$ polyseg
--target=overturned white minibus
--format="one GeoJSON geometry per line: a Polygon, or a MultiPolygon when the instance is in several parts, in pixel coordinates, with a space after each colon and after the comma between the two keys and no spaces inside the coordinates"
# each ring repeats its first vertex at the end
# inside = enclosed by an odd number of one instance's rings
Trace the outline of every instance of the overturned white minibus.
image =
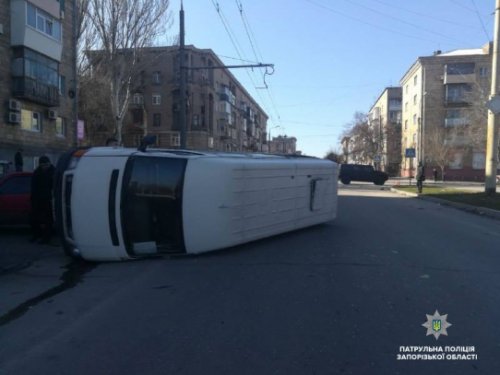
{"type": "Polygon", "coordinates": [[[56,215],[65,249],[68,254],[82,257],[87,260],[121,260],[168,253],[200,253],[232,246],[332,220],[337,216],[337,164],[330,161],[307,157],[260,154],[207,153],[178,150],[149,149],[140,151],[135,149],[103,147],[77,150],[59,161],[55,199],[56,215]]]}

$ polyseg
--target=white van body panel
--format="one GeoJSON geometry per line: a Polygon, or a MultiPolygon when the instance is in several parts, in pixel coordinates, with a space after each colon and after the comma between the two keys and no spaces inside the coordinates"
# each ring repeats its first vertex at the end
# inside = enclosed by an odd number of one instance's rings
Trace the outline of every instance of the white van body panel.
{"type": "Polygon", "coordinates": [[[264,160],[257,158],[198,158],[189,160],[185,174],[183,204],[184,237],[187,252],[196,253],[232,246],[289,231],[329,221],[336,217],[337,197],[337,164],[323,160],[303,158],[289,159],[276,157],[264,160]],[[311,211],[311,181],[316,181],[314,202],[311,211]]]}

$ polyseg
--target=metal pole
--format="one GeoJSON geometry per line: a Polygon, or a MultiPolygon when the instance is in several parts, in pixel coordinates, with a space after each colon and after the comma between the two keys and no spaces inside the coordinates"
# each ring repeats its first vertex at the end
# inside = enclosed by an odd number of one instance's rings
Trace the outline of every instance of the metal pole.
{"type": "Polygon", "coordinates": [[[422,109],[421,118],[421,141],[420,160],[422,163],[422,165],[425,165],[425,127],[426,105],[426,86],[425,88],[426,82],[426,73],[425,66],[422,66],[422,78],[421,76],[422,83],[421,81],[422,89],[421,94],[422,106],[421,111],[422,109]]]}
{"type": "Polygon", "coordinates": [[[186,149],[187,145],[186,138],[186,122],[187,102],[186,98],[187,74],[187,70],[185,66],[185,38],[184,19],[184,15],[183,4],[181,0],[180,21],[180,47],[179,51],[180,69],[180,114],[179,118],[180,124],[180,149],[186,149]]]}
{"type": "MultiPolygon", "coordinates": [[[[497,128],[497,116],[493,111],[489,110],[488,115],[487,137],[486,152],[485,181],[485,193],[488,195],[494,195],[496,192],[496,175],[498,160],[498,153],[497,128]]],[[[500,0],[496,0],[495,13],[494,39],[493,44],[492,69],[492,75],[490,96],[490,100],[498,95],[498,82],[499,66],[498,62],[500,31],[500,0]]]]}

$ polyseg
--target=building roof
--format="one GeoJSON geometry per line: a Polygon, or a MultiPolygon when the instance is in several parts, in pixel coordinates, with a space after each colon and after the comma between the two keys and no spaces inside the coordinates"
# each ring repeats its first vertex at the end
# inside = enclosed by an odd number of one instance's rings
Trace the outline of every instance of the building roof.
{"type": "Polygon", "coordinates": [[[386,92],[388,93],[388,99],[391,99],[390,94],[392,92],[398,92],[399,90],[399,94],[402,94],[402,87],[400,86],[387,86],[378,97],[372,106],[369,111],[369,114],[373,110],[379,101],[386,92]]]}
{"type": "Polygon", "coordinates": [[[435,55],[438,57],[443,56],[445,57],[448,56],[457,56],[478,55],[487,55],[489,51],[484,51],[484,49],[482,48],[474,48],[472,49],[458,49],[443,53],[435,55]]]}
{"type": "Polygon", "coordinates": [[[418,57],[416,61],[412,64],[402,77],[400,80],[400,85],[404,84],[405,80],[409,75],[418,65],[422,65],[422,61],[429,61],[436,58],[436,59],[450,57],[450,58],[464,56],[488,56],[491,52],[491,44],[487,43],[481,48],[458,49],[443,53],[440,51],[436,51],[433,55],[429,56],[424,56],[418,57]]]}

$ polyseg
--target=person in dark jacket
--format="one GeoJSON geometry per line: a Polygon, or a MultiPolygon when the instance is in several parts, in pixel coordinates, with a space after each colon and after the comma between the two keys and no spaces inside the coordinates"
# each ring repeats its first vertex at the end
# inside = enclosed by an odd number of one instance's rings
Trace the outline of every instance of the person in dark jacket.
{"type": "Polygon", "coordinates": [[[14,158],[15,170],[17,172],[22,172],[23,170],[23,162],[22,149],[18,149],[18,150],[15,154],[14,158]]]}
{"type": "Polygon", "coordinates": [[[418,193],[422,193],[423,185],[423,181],[425,181],[425,168],[421,161],[419,162],[417,170],[416,181],[417,179],[417,187],[418,193]]]}
{"type": "Polygon", "coordinates": [[[49,243],[53,229],[53,220],[52,201],[53,191],[54,167],[47,156],[41,156],[39,160],[39,165],[33,173],[31,185],[31,220],[33,235],[31,239],[32,242],[37,241],[40,243],[49,243]]]}

